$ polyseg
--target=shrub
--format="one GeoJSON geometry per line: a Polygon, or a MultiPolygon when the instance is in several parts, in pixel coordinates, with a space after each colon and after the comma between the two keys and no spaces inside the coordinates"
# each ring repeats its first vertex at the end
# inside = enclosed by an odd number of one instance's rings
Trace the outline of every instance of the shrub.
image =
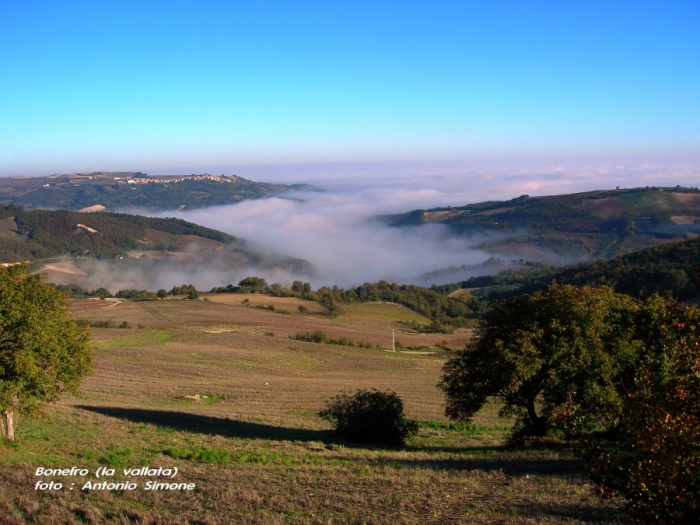
{"type": "MultiPolygon", "coordinates": [[[[352,347],[356,344],[348,337],[333,338],[329,337],[324,331],[316,331],[314,332],[300,332],[290,335],[289,338],[295,340],[324,344],[329,344],[352,347]]],[[[359,343],[358,346],[371,348],[371,343],[366,344],[370,346],[365,346],[365,343],[359,343]]]]}
{"type": "Polygon", "coordinates": [[[391,391],[365,390],[360,389],[353,395],[342,393],[329,400],[324,410],[320,412],[320,416],[330,421],[335,427],[336,434],[350,441],[362,443],[371,443],[399,447],[403,446],[409,436],[417,434],[419,426],[417,422],[404,418],[403,403],[397,394],[391,391]]]}
{"type": "Polygon", "coordinates": [[[329,340],[328,334],[322,331],[318,330],[314,332],[301,332],[290,336],[291,340],[292,339],[309,342],[318,343],[327,343],[329,340]]]}
{"type": "Polygon", "coordinates": [[[79,319],[75,322],[80,326],[88,326],[92,328],[111,328],[115,326],[112,320],[100,321],[93,321],[89,320],[79,319]]]}

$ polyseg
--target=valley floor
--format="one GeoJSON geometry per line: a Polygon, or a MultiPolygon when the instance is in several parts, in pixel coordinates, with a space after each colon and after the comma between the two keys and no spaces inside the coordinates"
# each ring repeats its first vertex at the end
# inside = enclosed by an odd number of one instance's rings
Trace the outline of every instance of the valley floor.
{"type": "Polygon", "coordinates": [[[622,520],[620,501],[598,499],[574,456],[566,449],[515,451],[502,447],[510,422],[497,418],[497,406],[487,406],[470,426],[449,424],[443,415],[443,393],[436,387],[447,352],[436,347],[460,349],[471,335],[466,329],[453,334],[419,334],[399,323],[420,320],[419,316],[398,305],[383,303],[349,306],[341,316],[331,320],[320,306],[300,300],[212,293],[195,302],[181,299],[148,302],[72,300],[74,317],[90,322],[96,347],[95,373],[83,382],[81,398],[66,398],[48,410],[49,420],[19,420],[19,444],[0,446],[0,511],[4,523],[194,523],[319,524],[616,523],[622,520]],[[354,445],[335,439],[327,422],[316,416],[326,400],[338,393],[362,388],[392,389],[403,398],[408,417],[421,421],[421,431],[402,451],[354,445]],[[320,330],[372,348],[311,343],[289,339],[290,334],[320,330]],[[173,477],[159,476],[156,470],[139,477],[123,470],[145,467],[179,470],[173,477]],[[37,468],[64,469],[85,468],[85,474],[36,476],[37,468]],[[147,482],[191,484],[170,490],[147,490],[147,482]],[[391,353],[392,329],[406,351],[391,353]],[[62,490],[37,490],[37,482],[63,484],[62,490]],[[94,483],[122,483],[111,491],[94,483]],[[99,469],[114,469],[114,473],[97,478],[99,469]],[[299,303],[308,306],[308,313],[298,312],[299,303]]]}

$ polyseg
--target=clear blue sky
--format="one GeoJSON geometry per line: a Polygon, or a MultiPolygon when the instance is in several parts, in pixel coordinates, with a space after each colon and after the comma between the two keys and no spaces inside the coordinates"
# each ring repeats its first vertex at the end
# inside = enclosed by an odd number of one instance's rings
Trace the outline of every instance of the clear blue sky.
{"type": "Polygon", "coordinates": [[[440,160],[524,156],[608,155],[684,154],[700,149],[700,0],[550,1],[380,1],[121,1],[0,0],[0,176],[100,170],[137,170],[176,173],[179,168],[296,162],[440,160]]]}

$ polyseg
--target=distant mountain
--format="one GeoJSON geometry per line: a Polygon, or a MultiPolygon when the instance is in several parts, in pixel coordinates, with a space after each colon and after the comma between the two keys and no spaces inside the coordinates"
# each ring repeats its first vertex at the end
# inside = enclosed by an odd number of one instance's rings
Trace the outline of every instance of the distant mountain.
{"type": "Polygon", "coordinates": [[[139,208],[151,210],[192,209],[233,203],[248,199],[269,197],[293,189],[309,189],[307,185],[290,185],[256,182],[235,176],[197,175],[150,176],[140,172],[94,172],[77,174],[53,175],[46,177],[16,177],[0,178],[0,204],[12,204],[28,208],[80,210],[87,208],[111,211],[130,208],[139,208]]]}
{"type": "Polygon", "coordinates": [[[542,261],[557,264],[565,264],[583,260],[606,259],[672,240],[692,238],[700,234],[700,191],[696,188],[677,188],[640,188],[620,190],[605,190],[565,195],[530,197],[526,195],[507,201],[492,201],[458,207],[448,207],[414,211],[380,217],[386,224],[396,227],[418,227],[428,224],[442,224],[447,226],[454,235],[476,238],[474,248],[481,249],[495,256],[518,260],[542,261]]]}

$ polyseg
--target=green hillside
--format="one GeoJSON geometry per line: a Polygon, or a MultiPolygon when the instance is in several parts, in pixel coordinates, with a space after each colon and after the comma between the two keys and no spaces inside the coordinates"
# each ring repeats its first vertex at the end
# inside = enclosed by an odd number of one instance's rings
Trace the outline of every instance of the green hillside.
{"type": "Polygon", "coordinates": [[[461,289],[469,289],[470,295],[491,301],[503,299],[544,289],[553,282],[576,285],[609,285],[619,292],[635,296],[642,296],[659,293],[684,301],[693,300],[700,295],[700,277],[697,272],[700,267],[700,237],[687,241],[670,243],[632,253],[609,260],[599,260],[559,268],[545,265],[535,265],[526,270],[506,270],[497,275],[474,277],[459,283],[432,287],[437,291],[448,293],[461,289]]]}
{"type": "Polygon", "coordinates": [[[181,249],[180,244],[193,241],[183,236],[213,241],[230,249],[240,247],[238,239],[230,235],[178,219],[170,218],[164,219],[113,213],[80,213],[61,210],[35,210],[27,211],[20,207],[6,206],[0,208],[0,262],[38,259],[63,255],[86,255],[98,258],[114,258],[134,249],[148,250],[181,249]],[[174,236],[172,246],[154,244],[150,239],[158,237],[158,232],[174,236]]]}
{"type": "Polygon", "coordinates": [[[538,197],[521,196],[507,201],[490,201],[458,207],[449,207],[410,211],[406,213],[381,217],[385,223],[395,227],[417,227],[432,223],[445,224],[455,235],[464,236],[487,235],[489,240],[474,246],[493,254],[533,260],[547,260],[542,254],[556,254],[569,261],[609,258],[670,240],[689,238],[700,232],[700,191],[696,188],[644,188],[596,191],[576,194],[538,197]]]}

